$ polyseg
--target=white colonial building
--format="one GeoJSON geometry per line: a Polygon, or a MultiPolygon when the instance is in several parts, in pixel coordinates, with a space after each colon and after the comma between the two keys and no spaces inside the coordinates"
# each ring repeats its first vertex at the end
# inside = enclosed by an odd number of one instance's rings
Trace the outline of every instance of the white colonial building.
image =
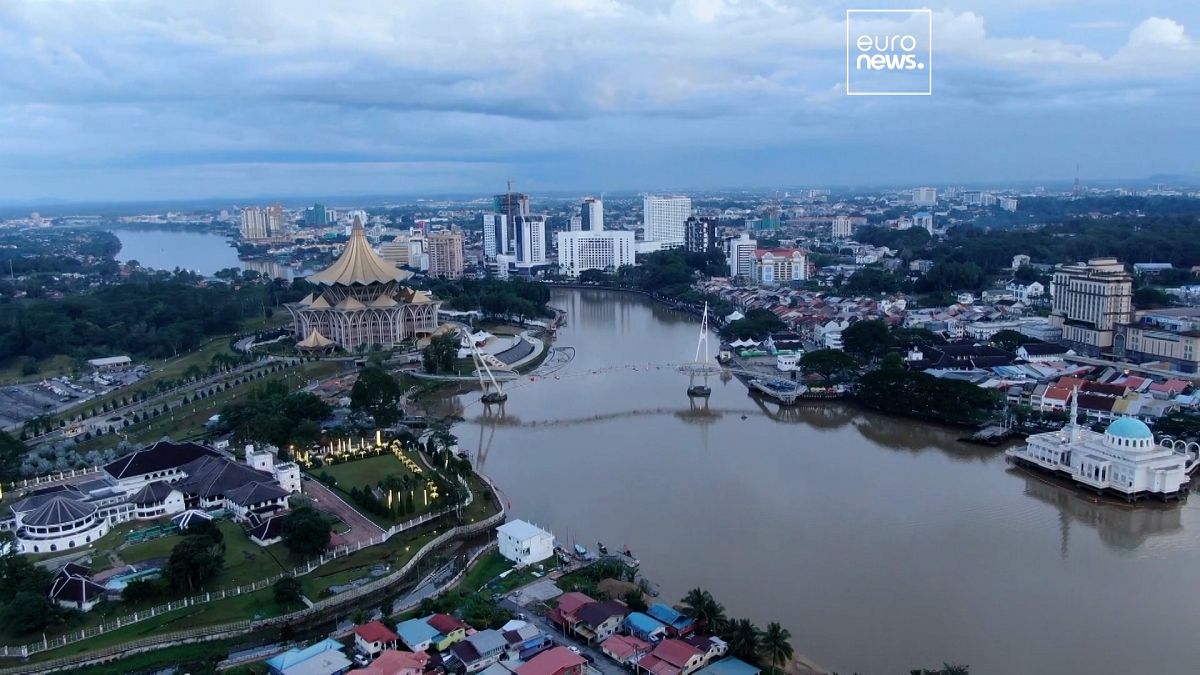
{"type": "MultiPolygon", "coordinates": [[[[1111,422],[1104,433],[1097,433],[1072,422],[1059,431],[1033,435],[1028,438],[1028,445],[1006,451],[1010,462],[1051,472],[1068,478],[1085,488],[1117,495],[1131,501],[1143,498],[1176,499],[1186,494],[1191,472],[1195,469],[1200,446],[1193,444],[1178,447],[1167,440],[1158,445],[1146,424],[1134,418],[1122,417],[1111,422]]],[[[1078,410],[1074,397],[1071,408],[1073,419],[1078,410]]]]}
{"type": "Polygon", "coordinates": [[[529,565],[551,557],[554,552],[554,540],[553,535],[523,520],[514,520],[497,527],[498,545],[501,555],[519,566],[529,565]]]}
{"type": "Polygon", "coordinates": [[[58,552],[86,546],[107,534],[114,525],[132,520],[152,520],[182,513],[188,509],[228,511],[237,522],[254,522],[287,509],[289,495],[301,492],[300,468],[293,462],[278,462],[274,453],[246,446],[245,463],[238,462],[202,444],[161,441],[105,465],[99,477],[73,485],[59,484],[31,491],[10,506],[12,516],[0,522],[0,529],[14,532],[18,549],[22,553],[58,552]]]}

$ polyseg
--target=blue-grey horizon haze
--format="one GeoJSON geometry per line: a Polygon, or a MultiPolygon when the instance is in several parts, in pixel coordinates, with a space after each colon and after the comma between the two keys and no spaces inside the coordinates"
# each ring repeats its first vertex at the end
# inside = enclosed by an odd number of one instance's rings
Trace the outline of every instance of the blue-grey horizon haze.
{"type": "Polygon", "coordinates": [[[7,0],[0,10],[0,202],[181,200],[255,195],[493,193],[510,177],[526,192],[648,190],[769,185],[858,186],[890,184],[1068,181],[1079,167],[1085,179],[1129,179],[1160,175],[1200,176],[1200,3],[1178,1],[984,0],[932,3],[932,96],[860,97],[845,95],[846,8],[911,8],[909,3],[758,0],[516,0],[507,3],[410,1],[331,4],[308,0],[200,3],[7,0]]]}

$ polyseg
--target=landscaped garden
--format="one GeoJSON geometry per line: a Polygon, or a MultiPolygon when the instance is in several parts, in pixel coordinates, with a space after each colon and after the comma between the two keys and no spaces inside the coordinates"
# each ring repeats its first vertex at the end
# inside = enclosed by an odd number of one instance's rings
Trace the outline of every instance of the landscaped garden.
{"type": "Polygon", "coordinates": [[[355,505],[361,512],[383,528],[388,528],[449,504],[444,483],[415,460],[415,453],[405,453],[399,456],[389,451],[379,455],[332,464],[314,470],[316,477],[331,487],[348,502],[355,505]]]}

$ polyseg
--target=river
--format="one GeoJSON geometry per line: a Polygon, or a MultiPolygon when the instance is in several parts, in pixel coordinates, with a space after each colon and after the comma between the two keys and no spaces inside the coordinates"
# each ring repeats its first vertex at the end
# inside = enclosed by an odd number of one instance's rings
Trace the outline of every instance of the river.
{"type": "Polygon", "coordinates": [[[685,375],[644,364],[686,361],[695,350],[698,322],[629,293],[555,289],[551,303],[567,312],[556,345],[576,348],[576,358],[554,376],[513,383],[502,415],[486,416],[474,393],[452,400],[465,420],[454,430],[481,470],[497,481],[516,516],[541,524],[567,544],[630,546],[667,601],[674,603],[691,587],[706,587],[736,617],[749,617],[761,625],[776,619],[791,631],[796,650],[832,671],[880,675],[951,662],[970,664],[972,674],[1195,672],[1199,666],[1200,587],[1188,576],[1200,568],[1200,498],[1175,508],[1126,508],[1096,504],[1072,491],[1006,467],[1001,451],[957,443],[959,432],[871,413],[847,404],[810,403],[788,411],[752,399],[739,381],[714,379],[709,402],[688,403],[685,375]]]}
{"type": "Polygon", "coordinates": [[[178,267],[204,275],[211,275],[219,270],[233,267],[256,271],[268,276],[289,280],[294,276],[308,273],[272,260],[240,260],[236,248],[230,246],[226,237],[217,233],[180,229],[169,229],[113,228],[112,232],[121,241],[121,249],[116,256],[117,261],[125,262],[135,260],[144,267],[168,270],[178,267]]]}

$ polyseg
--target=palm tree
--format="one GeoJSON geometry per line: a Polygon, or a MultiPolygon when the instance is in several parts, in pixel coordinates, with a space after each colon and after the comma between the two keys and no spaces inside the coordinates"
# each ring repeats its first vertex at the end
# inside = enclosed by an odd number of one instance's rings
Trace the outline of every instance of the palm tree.
{"type": "Polygon", "coordinates": [[[687,593],[683,599],[684,613],[693,618],[699,623],[715,631],[719,631],[726,619],[724,607],[714,599],[709,591],[699,588],[694,588],[687,593]]]}
{"type": "Polygon", "coordinates": [[[764,656],[769,659],[773,670],[781,663],[786,663],[794,656],[794,650],[790,643],[791,633],[776,622],[771,622],[762,636],[761,645],[764,656]]]}
{"type": "Polygon", "coordinates": [[[726,631],[723,636],[734,656],[750,662],[757,662],[760,653],[761,631],[748,619],[732,619],[726,623],[726,631]]]}
{"type": "Polygon", "coordinates": [[[707,599],[711,599],[711,594],[705,590],[698,587],[688,591],[682,600],[684,607],[684,612],[690,616],[696,617],[699,609],[707,599]]]}

